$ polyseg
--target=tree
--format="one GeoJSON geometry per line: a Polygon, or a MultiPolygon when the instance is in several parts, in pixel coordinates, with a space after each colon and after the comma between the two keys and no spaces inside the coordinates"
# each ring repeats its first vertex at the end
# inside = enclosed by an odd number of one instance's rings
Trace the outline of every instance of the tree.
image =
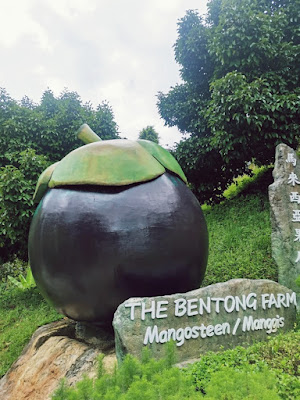
{"type": "MultiPolygon", "coordinates": [[[[88,103],[83,105],[79,95],[75,92],[64,90],[57,99],[50,90],[44,91],[40,105],[35,105],[26,96],[19,103],[12,99],[10,97],[4,89],[0,89],[0,151],[1,157],[6,153],[11,153],[23,151],[29,148],[35,149],[38,154],[45,155],[49,160],[58,161],[72,150],[83,144],[75,137],[75,133],[80,126],[86,122],[104,139],[111,139],[118,138],[118,127],[114,119],[114,115],[112,109],[108,103],[103,102],[95,109],[88,103]]],[[[5,166],[5,159],[2,158],[1,164],[5,166]]]]}
{"type": "Polygon", "coordinates": [[[183,83],[175,86],[166,94],[159,92],[158,97],[158,109],[167,126],[177,126],[183,134],[190,133],[190,137],[177,145],[176,154],[188,178],[201,201],[216,201],[222,197],[222,193],[232,178],[246,169],[246,162],[252,160],[259,164],[268,164],[274,160],[275,147],[278,143],[283,142],[293,147],[297,147],[299,135],[300,77],[300,66],[299,62],[300,46],[299,24],[300,20],[300,0],[211,0],[208,4],[208,14],[205,19],[194,11],[190,11],[178,22],[178,36],[175,46],[175,58],[179,65],[183,83]]]}
{"type": "Polygon", "coordinates": [[[27,240],[30,222],[35,208],[32,200],[37,180],[41,172],[49,165],[59,160],[72,150],[82,145],[81,141],[75,137],[75,133],[83,122],[87,123],[104,139],[111,139],[118,138],[118,128],[114,118],[112,109],[108,103],[102,102],[95,110],[89,103],[83,104],[77,92],[70,92],[65,90],[57,99],[50,90],[44,91],[40,105],[35,104],[25,96],[20,102],[13,100],[5,90],[0,88],[0,229],[0,259],[6,261],[16,254],[23,259],[27,259],[27,240]]]}
{"type": "Polygon", "coordinates": [[[146,128],[142,129],[140,133],[139,134],[139,139],[142,139],[151,141],[158,144],[159,142],[159,138],[158,134],[155,130],[153,126],[147,126],[146,128]]]}

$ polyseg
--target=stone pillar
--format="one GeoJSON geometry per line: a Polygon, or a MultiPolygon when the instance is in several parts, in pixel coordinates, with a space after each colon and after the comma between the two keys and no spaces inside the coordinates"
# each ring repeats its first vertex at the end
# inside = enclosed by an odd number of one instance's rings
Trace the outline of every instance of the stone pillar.
{"type": "Polygon", "coordinates": [[[295,151],[291,148],[284,144],[279,144],[276,148],[275,164],[273,172],[274,183],[269,186],[269,197],[271,209],[272,241],[272,255],[278,267],[278,282],[283,285],[291,289],[297,293],[298,309],[300,305],[300,289],[295,282],[300,274],[300,160],[295,151]]]}

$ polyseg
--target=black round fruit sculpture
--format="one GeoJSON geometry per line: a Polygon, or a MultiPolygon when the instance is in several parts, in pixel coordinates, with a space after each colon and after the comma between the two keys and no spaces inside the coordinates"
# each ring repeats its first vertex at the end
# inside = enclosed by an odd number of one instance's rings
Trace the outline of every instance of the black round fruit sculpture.
{"type": "Polygon", "coordinates": [[[42,294],[63,314],[77,321],[86,321],[105,326],[110,326],[116,307],[128,298],[161,295],[184,292],[198,288],[204,276],[208,254],[208,241],[206,225],[199,203],[186,184],[186,178],[178,163],[169,152],[153,142],[142,140],[134,141],[118,139],[103,141],[85,124],[80,128],[78,136],[87,144],[71,152],[59,162],[48,167],[40,176],[35,193],[35,200],[39,203],[32,220],[29,236],[29,256],[33,275],[42,294]]]}

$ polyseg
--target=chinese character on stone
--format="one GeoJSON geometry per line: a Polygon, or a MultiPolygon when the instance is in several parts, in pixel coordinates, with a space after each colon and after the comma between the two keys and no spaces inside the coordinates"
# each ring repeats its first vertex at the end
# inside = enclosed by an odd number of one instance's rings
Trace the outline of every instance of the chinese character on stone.
{"type": "Polygon", "coordinates": [[[295,184],[300,184],[300,182],[297,176],[293,171],[289,176],[288,180],[288,184],[293,184],[291,185],[295,186],[295,184]]]}
{"type": "Polygon", "coordinates": [[[300,251],[298,251],[298,253],[296,261],[295,260],[296,263],[300,261],[300,251]]]}
{"type": "Polygon", "coordinates": [[[292,222],[300,222],[300,210],[293,210],[293,217],[292,222]]]}
{"type": "Polygon", "coordinates": [[[300,229],[295,229],[295,237],[294,241],[299,241],[300,243],[300,229]]]}
{"type": "Polygon", "coordinates": [[[294,202],[300,204],[300,194],[297,192],[291,192],[290,195],[290,202],[294,202]]]}
{"type": "Polygon", "coordinates": [[[292,163],[294,167],[295,165],[296,167],[296,158],[295,158],[293,153],[288,153],[286,161],[288,163],[292,163]]]}

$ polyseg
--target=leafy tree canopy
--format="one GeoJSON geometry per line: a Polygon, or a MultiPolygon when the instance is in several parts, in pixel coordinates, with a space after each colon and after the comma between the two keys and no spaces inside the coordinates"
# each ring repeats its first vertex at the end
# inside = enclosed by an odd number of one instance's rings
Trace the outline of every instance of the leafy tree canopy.
{"type": "Polygon", "coordinates": [[[104,101],[95,110],[90,103],[83,104],[77,92],[70,92],[65,90],[57,99],[50,90],[45,91],[40,104],[34,104],[28,97],[24,97],[20,102],[13,100],[5,90],[0,88],[0,213],[1,217],[0,226],[0,260],[9,260],[15,254],[23,259],[27,259],[27,241],[30,222],[35,208],[33,204],[33,196],[37,180],[41,172],[53,162],[58,161],[73,149],[83,144],[74,136],[80,125],[86,122],[104,139],[111,139],[118,138],[118,128],[110,105],[104,101]]]}
{"type": "Polygon", "coordinates": [[[75,138],[75,133],[81,124],[88,123],[92,128],[103,139],[109,139],[118,138],[118,127],[115,121],[111,106],[105,102],[102,103],[94,110],[90,103],[83,104],[77,92],[63,91],[60,96],[56,98],[50,90],[44,91],[40,104],[34,104],[28,97],[24,97],[20,102],[14,101],[4,89],[0,89],[0,161],[1,165],[5,165],[4,154],[7,153],[18,152],[30,148],[34,149],[39,154],[47,156],[51,161],[58,161],[73,149],[82,145],[82,142],[75,138]]]}
{"type": "Polygon", "coordinates": [[[142,139],[151,141],[158,144],[159,142],[159,138],[158,134],[155,130],[153,126],[147,126],[146,128],[142,129],[140,133],[139,134],[139,139],[142,139]]]}
{"type": "Polygon", "coordinates": [[[177,157],[200,199],[204,201],[217,201],[232,178],[245,170],[247,161],[253,160],[260,165],[273,162],[276,144],[283,142],[293,147],[297,147],[299,135],[300,77],[300,0],[210,0],[208,4],[208,14],[204,19],[195,11],[188,11],[178,24],[178,37],[174,47],[176,60],[180,66],[180,71],[183,83],[171,88],[169,93],[158,93],[158,107],[160,114],[168,126],[177,126],[183,134],[190,133],[190,138],[180,142],[176,151],[177,157]]]}

